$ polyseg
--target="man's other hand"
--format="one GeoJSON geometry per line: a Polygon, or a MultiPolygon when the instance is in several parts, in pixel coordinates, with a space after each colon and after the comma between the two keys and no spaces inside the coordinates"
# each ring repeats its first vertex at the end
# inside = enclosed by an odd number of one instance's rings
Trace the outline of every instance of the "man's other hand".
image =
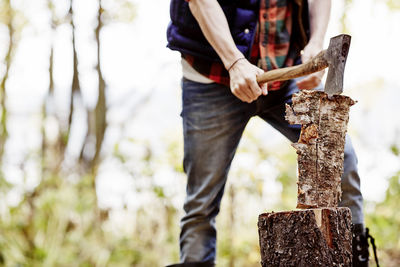
{"type": "Polygon", "coordinates": [[[266,83],[260,87],[256,80],[257,75],[264,73],[263,70],[250,63],[247,59],[244,58],[239,60],[229,69],[230,83],[230,87],[233,94],[242,101],[245,102],[250,103],[257,99],[261,94],[266,95],[268,92],[266,83]]]}
{"type": "MultiPolygon", "coordinates": [[[[309,75],[304,78],[296,83],[298,87],[300,90],[307,89],[313,89],[319,85],[320,84],[326,70],[322,70],[322,71],[315,73],[309,75]]],[[[302,62],[305,63],[320,52],[321,51],[323,46],[322,43],[310,42],[304,49],[302,52],[301,59],[302,57],[302,62]]]]}

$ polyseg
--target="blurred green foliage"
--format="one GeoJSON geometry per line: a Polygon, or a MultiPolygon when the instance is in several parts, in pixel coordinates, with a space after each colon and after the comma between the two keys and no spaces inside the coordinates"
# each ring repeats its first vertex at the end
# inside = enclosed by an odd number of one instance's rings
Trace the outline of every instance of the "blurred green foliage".
{"type": "Polygon", "coordinates": [[[399,10],[400,8],[400,2],[396,0],[384,0],[390,9],[395,10],[399,10]]]}
{"type": "MultiPolygon", "coordinates": [[[[400,210],[398,206],[400,202],[400,169],[390,177],[388,181],[388,187],[383,201],[377,203],[371,202],[366,202],[366,224],[370,229],[371,234],[375,237],[378,250],[378,255],[381,259],[383,263],[382,266],[400,266],[400,210]]],[[[389,148],[395,156],[400,159],[397,145],[393,145],[389,148]]]]}

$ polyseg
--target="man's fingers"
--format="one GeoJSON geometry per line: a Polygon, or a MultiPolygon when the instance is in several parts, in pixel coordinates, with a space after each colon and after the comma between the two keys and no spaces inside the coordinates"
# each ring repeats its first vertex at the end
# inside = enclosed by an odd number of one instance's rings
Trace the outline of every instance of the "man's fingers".
{"type": "Polygon", "coordinates": [[[249,101],[245,101],[250,103],[251,102],[256,98],[252,91],[249,87],[247,83],[244,82],[239,85],[239,90],[241,91],[243,95],[247,95],[246,96],[248,100],[249,101]]]}
{"type": "Polygon", "coordinates": [[[314,82],[307,80],[304,80],[297,82],[297,85],[300,90],[307,90],[307,89],[309,90],[314,88],[317,86],[314,83],[314,82]]]}
{"type": "Polygon", "coordinates": [[[305,63],[312,57],[308,54],[309,53],[305,54],[304,51],[304,50],[300,51],[302,52],[301,57],[302,62],[305,63]]]}
{"type": "Polygon", "coordinates": [[[243,82],[237,83],[232,86],[232,91],[236,97],[237,96],[240,99],[245,102],[251,103],[255,100],[262,94],[266,95],[268,93],[267,88],[265,83],[264,88],[265,89],[261,89],[260,86],[254,78],[254,80],[250,79],[247,79],[243,82]]]}
{"type": "Polygon", "coordinates": [[[252,97],[246,92],[247,91],[242,89],[243,87],[242,85],[242,87],[238,84],[234,84],[231,90],[233,94],[241,100],[241,101],[250,103],[251,101],[252,103],[252,97]]]}
{"type": "MultiPolygon", "coordinates": [[[[261,74],[265,71],[251,64],[246,60],[241,60],[230,69],[229,72],[231,83],[231,89],[232,93],[242,101],[250,103],[257,99],[263,92],[256,80],[256,76],[261,74]]],[[[264,94],[266,94],[266,88],[264,94]]]]}
{"type": "Polygon", "coordinates": [[[265,95],[269,94],[268,93],[268,85],[269,84],[265,83],[261,85],[262,94],[265,95]]]}
{"type": "Polygon", "coordinates": [[[234,92],[234,95],[238,98],[243,102],[245,102],[250,103],[251,101],[249,97],[242,92],[240,91],[236,91],[238,92],[234,92]]]}
{"type": "MultiPolygon", "coordinates": [[[[258,84],[258,85],[261,90],[263,95],[267,95],[268,93],[268,84],[266,83],[261,83],[263,84],[258,84]]],[[[260,68],[257,74],[257,76],[258,76],[264,73],[265,72],[261,69],[260,68]]]]}
{"type": "Polygon", "coordinates": [[[232,90],[232,93],[238,98],[242,101],[244,102],[248,102],[249,100],[247,96],[245,95],[243,95],[243,93],[237,90],[235,91],[236,90],[232,90]]]}
{"type": "Polygon", "coordinates": [[[306,89],[312,89],[316,87],[320,84],[321,80],[322,79],[318,76],[320,75],[313,74],[308,76],[302,80],[298,82],[297,81],[297,85],[301,90],[306,89]]]}
{"type": "Polygon", "coordinates": [[[262,93],[262,91],[260,87],[256,81],[254,78],[254,80],[252,79],[248,79],[247,82],[247,84],[252,92],[253,95],[255,99],[254,100],[258,98],[262,93]]]}

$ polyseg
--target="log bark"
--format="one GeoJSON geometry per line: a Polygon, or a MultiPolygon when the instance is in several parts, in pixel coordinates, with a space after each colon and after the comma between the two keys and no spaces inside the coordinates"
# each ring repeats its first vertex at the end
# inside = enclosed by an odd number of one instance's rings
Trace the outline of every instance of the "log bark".
{"type": "Polygon", "coordinates": [[[329,97],[326,93],[318,91],[304,91],[294,95],[292,99],[293,102],[292,107],[286,104],[286,118],[290,124],[302,124],[299,142],[292,144],[298,155],[298,199],[297,208],[337,207],[339,201],[341,196],[341,177],[343,170],[344,151],[345,139],[349,117],[349,108],[356,103],[349,97],[341,95],[336,95],[329,97]]]}
{"type": "Polygon", "coordinates": [[[323,266],[351,266],[352,252],[351,213],[349,208],[323,208],[321,209],[312,209],[273,213],[264,213],[259,216],[258,227],[260,240],[261,256],[261,266],[323,266]]]}

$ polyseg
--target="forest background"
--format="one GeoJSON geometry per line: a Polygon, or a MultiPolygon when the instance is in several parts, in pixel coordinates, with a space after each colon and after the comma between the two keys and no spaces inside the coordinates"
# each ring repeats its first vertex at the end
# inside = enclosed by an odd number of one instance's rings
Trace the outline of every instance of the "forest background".
{"type": "MultiPolygon", "coordinates": [[[[182,144],[180,112],[180,55],[166,48],[166,30],[169,20],[169,0],[0,0],[0,266],[161,266],[177,261],[179,226],[185,189],[185,176],[182,169],[182,144]]],[[[359,169],[365,201],[366,223],[375,237],[382,266],[400,266],[400,124],[400,77],[398,64],[400,60],[400,2],[396,0],[334,0],[327,39],[339,33],[352,34],[352,42],[345,75],[345,93],[359,102],[351,110],[349,129],[359,160],[359,169]]],[[[262,121],[254,117],[248,125],[233,163],[217,223],[219,229],[218,266],[260,266],[257,227],[257,217],[261,212],[294,209],[296,201],[296,154],[290,143],[262,121]]]]}

